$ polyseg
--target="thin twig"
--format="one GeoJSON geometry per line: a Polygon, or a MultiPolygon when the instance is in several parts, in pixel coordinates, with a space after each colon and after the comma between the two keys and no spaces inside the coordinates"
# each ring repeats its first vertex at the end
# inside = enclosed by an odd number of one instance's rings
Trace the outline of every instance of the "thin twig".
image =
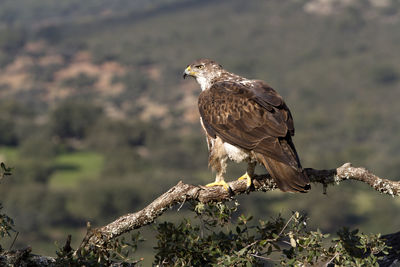
{"type": "Polygon", "coordinates": [[[329,265],[331,262],[332,264],[332,261],[341,253],[337,252],[325,265],[325,267],[329,265]]]}
{"type": "Polygon", "coordinates": [[[286,223],[284,227],[282,229],[278,235],[275,239],[275,242],[278,238],[283,232],[287,227],[289,223],[293,218],[295,215],[296,214],[293,214],[286,223]]]}
{"type": "Polygon", "coordinates": [[[248,254],[254,257],[256,257],[262,259],[266,261],[276,261],[278,260],[274,260],[270,258],[265,257],[255,254],[248,254]]]}
{"type": "Polygon", "coordinates": [[[13,241],[10,246],[9,250],[11,250],[14,245],[15,242],[19,234],[19,232],[16,232],[16,234],[13,240],[13,241]]]}
{"type": "Polygon", "coordinates": [[[186,197],[182,202],[178,209],[176,210],[179,211],[180,211],[180,210],[183,206],[186,201],[186,197]]]}
{"type": "Polygon", "coordinates": [[[256,241],[255,241],[250,244],[249,244],[245,247],[243,248],[246,249],[247,249],[252,246],[259,242],[259,240],[258,240],[256,241]]]}

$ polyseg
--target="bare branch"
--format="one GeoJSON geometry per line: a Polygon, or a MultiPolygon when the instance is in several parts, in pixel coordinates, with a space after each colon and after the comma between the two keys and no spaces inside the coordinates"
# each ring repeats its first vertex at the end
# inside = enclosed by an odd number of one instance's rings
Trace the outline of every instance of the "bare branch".
{"type": "Polygon", "coordinates": [[[381,193],[388,194],[394,196],[400,196],[400,181],[394,181],[378,177],[361,166],[357,168],[352,166],[351,163],[346,163],[340,167],[336,169],[326,170],[317,170],[309,168],[305,169],[305,171],[309,177],[312,182],[317,183],[321,183],[326,185],[330,184],[334,185],[339,183],[344,180],[354,180],[358,181],[363,182],[369,185],[377,191],[381,193]]]}
{"type": "MultiPolygon", "coordinates": [[[[227,192],[223,187],[213,187],[209,188],[201,186],[197,186],[186,184],[181,181],[173,187],[156,199],[146,207],[138,212],[124,215],[107,225],[97,228],[89,230],[80,247],[96,246],[101,247],[110,240],[130,231],[141,227],[151,223],[165,211],[176,204],[189,200],[195,200],[204,203],[226,201],[231,200],[233,196],[250,192],[246,190],[246,183],[244,180],[229,182],[231,192],[227,192]]],[[[344,180],[357,180],[368,184],[379,192],[396,196],[400,196],[400,182],[396,181],[392,181],[378,177],[368,171],[364,168],[353,168],[350,163],[347,163],[337,169],[325,170],[317,170],[309,168],[304,170],[313,183],[321,183],[325,185],[333,184],[338,184],[344,180]]],[[[269,175],[262,175],[254,177],[253,186],[249,191],[269,191],[277,189],[276,184],[269,175]]]]}

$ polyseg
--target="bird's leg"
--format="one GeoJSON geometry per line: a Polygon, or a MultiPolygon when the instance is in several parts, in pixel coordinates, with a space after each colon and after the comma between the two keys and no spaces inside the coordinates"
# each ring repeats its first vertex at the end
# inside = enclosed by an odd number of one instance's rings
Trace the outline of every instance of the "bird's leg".
{"type": "Polygon", "coordinates": [[[241,180],[246,179],[246,189],[249,189],[251,186],[252,182],[252,178],[254,175],[255,168],[256,164],[256,162],[250,161],[248,163],[247,172],[245,174],[238,178],[238,180],[241,180]]]}
{"type": "Polygon", "coordinates": [[[218,160],[214,167],[217,172],[215,182],[207,184],[206,187],[219,186],[223,186],[229,193],[231,189],[228,184],[224,181],[224,177],[223,176],[226,171],[227,163],[226,165],[227,158],[223,158],[218,160]]]}

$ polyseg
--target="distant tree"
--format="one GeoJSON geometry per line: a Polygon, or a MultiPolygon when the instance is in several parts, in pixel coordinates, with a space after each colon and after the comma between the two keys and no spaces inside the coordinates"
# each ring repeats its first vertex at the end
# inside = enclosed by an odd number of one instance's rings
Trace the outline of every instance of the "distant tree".
{"type": "Polygon", "coordinates": [[[79,73],[77,76],[70,78],[67,79],[62,82],[62,85],[65,86],[74,88],[82,90],[92,87],[97,80],[97,77],[95,76],[90,76],[84,73],[79,73]]]}
{"type": "Polygon", "coordinates": [[[81,139],[85,138],[89,128],[93,126],[96,122],[103,114],[103,109],[95,105],[90,103],[78,102],[73,102],[68,100],[61,104],[51,113],[50,118],[50,126],[52,135],[58,137],[62,139],[70,138],[81,139]]]}
{"type": "Polygon", "coordinates": [[[15,122],[11,119],[13,118],[0,118],[0,145],[10,146],[14,146],[18,143],[18,139],[15,128],[15,122]]]}
{"type": "Polygon", "coordinates": [[[27,39],[26,31],[22,28],[16,27],[9,27],[11,28],[6,28],[0,31],[0,49],[9,53],[13,53],[19,50],[26,43],[27,39]]]}
{"type": "Polygon", "coordinates": [[[5,100],[0,101],[0,146],[15,146],[19,144],[21,137],[22,128],[25,126],[30,127],[30,133],[32,133],[33,128],[30,122],[31,122],[35,112],[33,109],[27,108],[23,105],[15,101],[5,100]]]}
{"type": "Polygon", "coordinates": [[[384,66],[379,66],[374,69],[372,73],[372,76],[377,83],[384,85],[390,85],[395,83],[400,79],[400,75],[396,68],[396,67],[388,65],[382,65],[384,66]]]}

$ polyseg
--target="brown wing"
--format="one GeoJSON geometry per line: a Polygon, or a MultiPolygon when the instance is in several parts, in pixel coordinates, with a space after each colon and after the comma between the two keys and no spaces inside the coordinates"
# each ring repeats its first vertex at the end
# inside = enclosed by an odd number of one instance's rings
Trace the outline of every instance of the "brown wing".
{"type": "Polygon", "coordinates": [[[208,90],[203,91],[199,97],[199,110],[205,127],[209,135],[213,137],[218,136],[224,141],[247,150],[252,150],[256,152],[295,168],[301,168],[297,154],[291,141],[290,135],[294,134],[293,120],[289,110],[281,97],[277,92],[261,81],[255,81],[248,85],[231,82],[220,82],[216,83],[208,90]]]}

